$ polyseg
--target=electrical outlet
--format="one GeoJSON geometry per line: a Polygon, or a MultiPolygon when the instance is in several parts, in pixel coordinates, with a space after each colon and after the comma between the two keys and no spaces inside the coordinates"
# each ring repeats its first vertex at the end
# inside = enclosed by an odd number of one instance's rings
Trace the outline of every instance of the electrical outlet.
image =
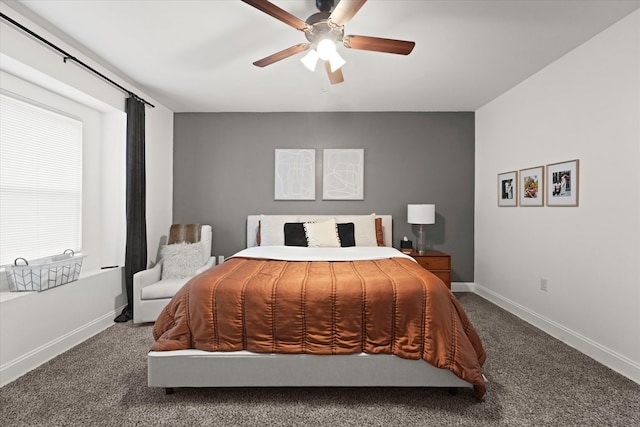
{"type": "Polygon", "coordinates": [[[540,281],[540,289],[543,291],[548,291],[548,280],[543,278],[541,278],[540,281]]]}

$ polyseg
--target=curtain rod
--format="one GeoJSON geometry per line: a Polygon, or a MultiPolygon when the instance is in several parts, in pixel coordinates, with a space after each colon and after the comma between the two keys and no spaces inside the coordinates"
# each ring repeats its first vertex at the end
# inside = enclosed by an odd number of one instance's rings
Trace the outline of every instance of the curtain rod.
{"type": "Polygon", "coordinates": [[[63,55],[63,60],[65,63],[69,60],[73,61],[104,80],[136,99],[153,108],[155,108],[155,106],[131,91],[127,89],[93,68],[47,40],[9,17],[3,13],[0,13],[1,18],[7,21],[51,48],[63,55]]]}

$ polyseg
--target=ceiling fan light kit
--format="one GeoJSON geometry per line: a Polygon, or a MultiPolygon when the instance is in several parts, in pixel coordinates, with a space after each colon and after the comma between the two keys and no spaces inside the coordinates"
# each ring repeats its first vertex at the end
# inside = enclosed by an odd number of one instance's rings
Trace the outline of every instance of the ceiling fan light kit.
{"type": "Polygon", "coordinates": [[[316,66],[319,59],[320,58],[318,54],[315,50],[311,49],[302,59],[301,57],[301,61],[305,67],[311,71],[315,71],[316,66]]]}
{"type": "Polygon", "coordinates": [[[336,45],[334,41],[329,39],[323,39],[318,42],[316,47],[319,57],[324,60],[328,60],[337,52],[336,45]]]}
{"type": "Polygon", "coordinates": [[[336,52],[335,51],[333,55],[330,56],[328,61],[329,61],[332,73],[333,72],[334,72],[342,67],[347,62],[336,52]]]}
{"type": "Polygon", "coordinates": [[[244,2],[298,30],[304,32],[308,42],[295,45],[257,61],[252,64],[261,67],[267,66],[306,50],[310,50],[301,60],[305,67],[314,72],[318,60],[322,59],[325,63],[325,68],[331,84],[336,84],[344,81],[341,69],[346,62],[337,52],[336,45],[340,44],[347,48],[397,54],[408,55],[415,46],[414,42],[366,36],[344,35],[344,27],[364,4],[367,0],[341,0],[332,12],[334,0],[316,0],[316,7],[321,11],[312,15],[304,21],[285,11],[267,0],[241,0],[244,2]]]}

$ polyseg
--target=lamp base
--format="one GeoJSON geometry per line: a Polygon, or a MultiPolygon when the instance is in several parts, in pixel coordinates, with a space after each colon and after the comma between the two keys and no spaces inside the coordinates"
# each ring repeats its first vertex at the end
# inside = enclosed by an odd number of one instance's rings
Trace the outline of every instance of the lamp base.
{"type": "Polygon", "coordinates": [[[422,223],[418,227],[417,239],[416,246],[416,252],[420,255],[422,255],[426,254],[427,250],[426,239],[425,227],[422,223]]]}

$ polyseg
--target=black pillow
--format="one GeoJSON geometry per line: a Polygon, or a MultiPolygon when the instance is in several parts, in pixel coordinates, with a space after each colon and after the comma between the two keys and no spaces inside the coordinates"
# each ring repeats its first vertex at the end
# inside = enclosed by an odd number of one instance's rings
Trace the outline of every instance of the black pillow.
{"type": "Polygon", "coordinates": [[[307,248],[308,244],[304,227],[304,223],[284,223],[284,236],[285,246],[303,246],[307,248]]]}
{"type": "Polygon", "coordinates": [[[349,247],[356,246],[355,242],[354,229],[354,223],[341,223],[337,224],[339,239],[342,247],[349,247]]]}

